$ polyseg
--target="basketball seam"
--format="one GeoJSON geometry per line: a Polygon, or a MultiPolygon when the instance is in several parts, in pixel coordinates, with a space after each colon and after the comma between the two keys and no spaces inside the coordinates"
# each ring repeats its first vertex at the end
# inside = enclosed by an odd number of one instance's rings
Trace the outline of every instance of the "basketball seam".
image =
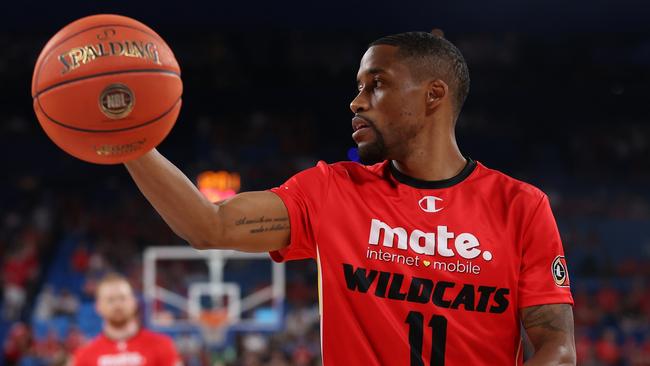
{"type": "Polygon", "coordinates": [[[131,126],[123,128],[107,130],[100,130],[86,129],[67,125],[54,119],[47,114],[41,104],[39,98],[35,98],[43,115],[50,121],[60,126],[68,129],[75,130],[80,132],[97,133],[120,132],[134,129],[146,126],[155,122],[166,116],[168,114],[175,108],[181,100],[181,97],[179,97],[176,102],[172,105],[170,109],[166,111],[159,116],[153,119],[140,124],[135,126],[131,126]]]}
{"type": "Polygon", "coordinates": [[[96,25],[79,31],[61,40],[52,46],[52,48],[56,48],[57,46],[74,37],[80,34],[93,29],[105,27],[121,27],[133,29],[149,35],[158,38],[162,40],[160,36],[155,33],[151,33],[149,32],[133,26],[121,24],[103,24],[101,25],[96,25]]]}
{"type": "Polygon", "coordinates": [[[180,78],[180,74],[176,72],[168,70],[158,69],[132,69],[128,70],[113,71],[88,75],[68,80],[54,84],[42,90],[37,92],[33,97],[33,99],[38,98],[42,94],[46,92],[56,88],[67,84],[92,78],[112,75],[126,73],[164,73],[174,75],[180,78]]]}
{"type": "Polygon", "coordinates": [[[79,31],[61,40],[53,45],[50,50],[45,56],[40,64],[38,69],[36,72],[34,80],[37,86],[40,77],[40,73],[44,64],[51,55],[56,47],[70,39],[80,34],[96,28],[109,27],[116,26],[123,27],[139,31],[153,37],[156,37],[166,45],[166,42],[158,35],[154,32],[153,34],[149,32],[132,26],[119,24],[104,24],[90,27],[79,31]]]}

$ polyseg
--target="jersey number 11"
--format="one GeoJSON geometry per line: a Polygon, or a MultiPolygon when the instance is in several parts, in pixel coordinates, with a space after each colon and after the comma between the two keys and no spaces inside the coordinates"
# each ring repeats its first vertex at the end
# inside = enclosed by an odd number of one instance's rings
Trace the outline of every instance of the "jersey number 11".
{"type": "MultiPolygon", "coordinates": [[[[422,356],[422,351],[424,331],[424,315],[420,312],[414,311],[410,311],[407,316],[405,321],[409,326],[410,363],[410,366],[424,366],[424,362],[422,356]]],[[[446,334],[447,332],[447,319],[443,316],[437,315],[433,315],[428,324],[431,329],[432,337],[432,346],[431,351],[430,366],[445,366],[445,361],[446,334]]]]}

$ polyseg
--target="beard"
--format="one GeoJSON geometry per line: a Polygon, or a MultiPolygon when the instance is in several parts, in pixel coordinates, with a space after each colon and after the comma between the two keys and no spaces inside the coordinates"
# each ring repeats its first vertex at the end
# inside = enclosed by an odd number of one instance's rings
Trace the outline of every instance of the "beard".
{"type": "Polygon", "coordinates": [[[135,314],[113,314],[115,315],[105,318],[105,321],[112,327],[118,329],[122,328],[126,326],[135,318],[135,314]]]}
{"type": "Polygon", "coordinates": [[[374,141],[368,142],[364,144],[360,144],[358,147],[359,158],[362,163],[366,165],[373,165],[377,163],[381,162],[387,159],[388,153],[384,137],[381,133],[375,126],[371,124],[367,127],[373,130],[375,137],[374,141]]]}

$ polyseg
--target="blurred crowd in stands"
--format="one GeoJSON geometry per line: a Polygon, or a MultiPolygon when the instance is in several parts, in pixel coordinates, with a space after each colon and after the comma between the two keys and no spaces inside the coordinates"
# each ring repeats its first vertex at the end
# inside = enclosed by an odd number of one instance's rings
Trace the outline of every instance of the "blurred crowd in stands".
{"type": "MultiPolygon", "coordinates": [[[[641,110],[650,70],[650,54],[636,51],[650,48],[650,41],[630,36],[613,43],[599,42],[610,36],[574,38],[528,38],[516,34],[452,36],[467,58],[473,80],[471,95],[457,127],[461,149],[474,159],[538,186],[548,193],[563,237],[575,301],[576,342],[579,366],[650,366],[650,171],[650,129],[641,110]]],[[[95,281],[111,269],[125,273],[141,295],[142,287],[142,250],[149,245],[183,245],[141,196],[122,167],[100,167],[78,162],[58,150],[43,134],[26,102],[3,89],[3,100],[16,100],[15,109],[0,126],[0,151],[7,176],[0,178],[0,260],[2,264],[2,297],[0,331],[5,365],[60,365],[101,326],[91,308],[95,281]]],[[[256,34],[203,34],[196,38],[162,31],[180,60],[185,84],[184,109],[176,127],[160,149],[193,180],[200,171],[222,169],[241,173],[243,190],[265,189],[279,184],[297,171],[314,165],[317,160],[345,160],[351,144],[347,105],[354,93],[356,68],[366,43],[380,35],[277,33],[260,43],[256,34]]],[[[320,365],[320,346],[315,263],[306,261],[287,265],[287,308],[285,330],[274,334],[242,333],[226,349],[208,349],[197,335],[181,334],[175,339],[187,365],[320,365]]],[[[6,54],[0,60],[3,83],[26,91],[32,65],[22,60],[34,60],[47,35],[32,35],[18,41],[0,36],[0,45],[6,54]]],[[[188,275],[181,267],[176,279],[188,275]]],[[[182,291],[183,284],[166,284],[182,291]]]]}

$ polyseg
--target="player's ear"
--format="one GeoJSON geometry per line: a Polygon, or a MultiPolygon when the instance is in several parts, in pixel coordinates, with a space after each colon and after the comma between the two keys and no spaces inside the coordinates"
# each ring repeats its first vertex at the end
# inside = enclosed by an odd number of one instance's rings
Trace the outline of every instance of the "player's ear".
{"type": "Polygon", "coordinates": [[[426,107],[427,113],[431,113],[437,109],[447,98],[448,100],[449,89],[448,85],[444,81],[439,79],[435,79],[428,82],[426,90],[426,107]]]}

